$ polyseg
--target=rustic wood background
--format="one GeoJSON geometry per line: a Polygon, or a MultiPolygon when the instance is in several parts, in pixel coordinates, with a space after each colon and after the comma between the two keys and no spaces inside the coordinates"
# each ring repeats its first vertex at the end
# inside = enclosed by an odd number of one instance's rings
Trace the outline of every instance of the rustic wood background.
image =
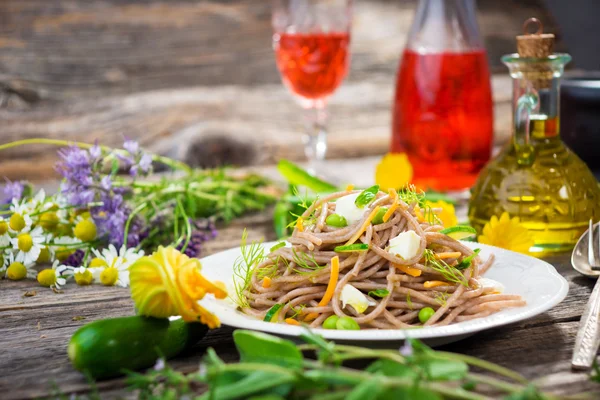
{"type": "MultiPolygon", "coordinates": [[[[302,159],[300,132],[304,129],[301,111],[280,83],[271,47],[270,2],[253,0],[196,1],[188,0],[1,0],[0,5],[0,143],[26,138],[46,137],[121,145],[123,136],[139,139],[149,150],[188,161],[193,165],[209,166],[224,162],[244,165],[272,163],[279,158],[302,159]]],[[[397,65],[413,15],[416,0],[370,0],[355,2],[351,69],[348,79],[331,102],[330,158],[355,157],[359,143],[363,154],[380,155],[387,150],[389,140],[390,110],[397,65]]],[[[479,20],[494,71],[497,143],[507,139],[510,120],[510,84],[498,57],[515,50],[514,39],[526,17],[538,16],[550,31],[559,31],[540,0],[479,0],[479,20]]],[[[54,151],[34,146],[0,153],[0,176],[39,180],[53,176],[54,151]]]]}

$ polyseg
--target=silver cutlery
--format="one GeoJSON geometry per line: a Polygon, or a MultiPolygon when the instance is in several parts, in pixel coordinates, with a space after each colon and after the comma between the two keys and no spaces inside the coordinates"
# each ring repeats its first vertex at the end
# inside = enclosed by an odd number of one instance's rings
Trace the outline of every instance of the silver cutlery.
{"type": "MultiPolygon", "coordinates": [[[[582,315],[579,326],[572,359],[572,365],[573,369],[586,370],[590,369],[596,357],[600,343],[600,279],[598,279],[582,315]]],[[[597,260],[595,254],[600,252],[600,227],[598,224],[598,241],[594,241],[594,228],[593,221],[590,219],[589,228],[580,238],[573,252],[571,260],[574,268],[579,272],[587,277],[596,278],[600,275],[600,264],[597,260]]]]}

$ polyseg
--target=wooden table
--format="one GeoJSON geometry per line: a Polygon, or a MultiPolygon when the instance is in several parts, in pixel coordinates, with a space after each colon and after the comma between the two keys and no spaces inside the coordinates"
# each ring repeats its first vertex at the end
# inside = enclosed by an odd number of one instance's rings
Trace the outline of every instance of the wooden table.
{"type": "MultiPolygon", "coordinates": [[[[0,398],[5,400],[49,396],[55,384],[65,394],[85,392],[90,388],[84,377],[72,368],[66,354],[67,343],[74,331],[85,323],[104,318],[133,315],[133,305],[127,289],[97,286],[81,287],[69,283],[61,295],[40,287],[33,281],[12,282],[0,280],[0,398]]],[[[444,346],[445,350],[459,352],[483,358],[516,370],[531,379],[535,379],[543,389],[562,394],[571,394],[594,389],[600,398],[600,385],[589,382],[587,374],[571,372],[570,358],[582,310],[591,292],[593,281],[581,276],[571,268],[568,253],[548,259],[569,282],[570,290],[568,297],[552,310],[528,321],[480,333],[456,343],[444,346]]],[[[274,240],[270,210],[242,218],[225,227],[220,227],[218,239],[206,244],[204,251],[205,255],[238,246],[243,228],[248,229],[250,239],[274,240]]],[[[227,361],[236,359],[230,328],[223,327],[211,332],[192,352],[172,361],[172,365],[184,371],[195,370],[207,347],[212,346],[227,361]]],[[[355,176],[357,184],[364,185],[369,183],[373,166],[376,158],[329,162],[328,169],[355,176]]],[[[103,398],[127,396],[122,378],[97,383],[103,398]]],[[[273,168],[266,168],[261,171],[274,177],[273,168]]]]}

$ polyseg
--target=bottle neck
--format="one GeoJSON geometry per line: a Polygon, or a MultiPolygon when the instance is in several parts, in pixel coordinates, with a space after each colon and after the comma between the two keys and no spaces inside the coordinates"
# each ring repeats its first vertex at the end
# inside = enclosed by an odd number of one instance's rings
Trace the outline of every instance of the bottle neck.
{"type": "Polygon", "coordinates": [[[407,47],[420,52],[438,52],[443,51],[458,52],[483,48],[483,43],[476,20],[476,6],[474,0],[420,0],[416,12],[408,38],[407,47]]]}

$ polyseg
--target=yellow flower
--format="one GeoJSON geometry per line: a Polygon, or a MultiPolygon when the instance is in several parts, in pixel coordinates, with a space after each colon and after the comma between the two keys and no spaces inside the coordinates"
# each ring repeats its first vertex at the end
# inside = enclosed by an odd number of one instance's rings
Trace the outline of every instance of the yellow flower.
{"type": "Polygon", "coordinates": [[[498,216],[492,216],[489,223],[484,226],[482,235],[478,236],[478,241],[481,243],[495,246],[522,253],[527,253],[530,247],[534,245],[534,240],[530,232],[521,224],[518,216],[511,219],[508,213],[504,212],[498,220],[498,216]]]}
{"type": "Polygon", "coordinates": [[[387,153],[382,159],[376,168],[375,180],[382,190],[386,191],[391,188],[398,189],[403,187],[412,181],[413,174],[413,168],[406,154],[404,153],[387,153]]]}
{"type": "Polygon", "coordinates": [[[435,213],[437,217],[441,220],[443,226],[447,228],[448,227],[452,227],[458,224],[458,222],[455,211],[455,208],[453,204],[442,200],[437,201],[426,201],[426,205],[431,207],[433,209],[441,209],[441,211],[435,213]]]}
{"type": "Polygon", "coordinates": [[[74,229],[74,233],[75,237],[84,242],[90,242],[96,238],[97,232],[96,226],[92,220],[88,219],[83,219],[77,223],[74,229]]]}
{"type": "Polygon", "coordinates": [[[165,248],[160,246],[157,251],[150,256],[143,257],[135,262],[130,268],[130,283],[132,295],[135,305],[141,315],[159,318],[165,318],[170,316],[181,315],[184,320],[190,322],[199,321],[213,329],[220,326],[219,319],[197,303],[208,293],[212,293],[216,298],[222,299],[228,296],[221,282],[210,282],[201,275],[201,262],[197,259],[188,257],[172,247],[165,248]]]}

